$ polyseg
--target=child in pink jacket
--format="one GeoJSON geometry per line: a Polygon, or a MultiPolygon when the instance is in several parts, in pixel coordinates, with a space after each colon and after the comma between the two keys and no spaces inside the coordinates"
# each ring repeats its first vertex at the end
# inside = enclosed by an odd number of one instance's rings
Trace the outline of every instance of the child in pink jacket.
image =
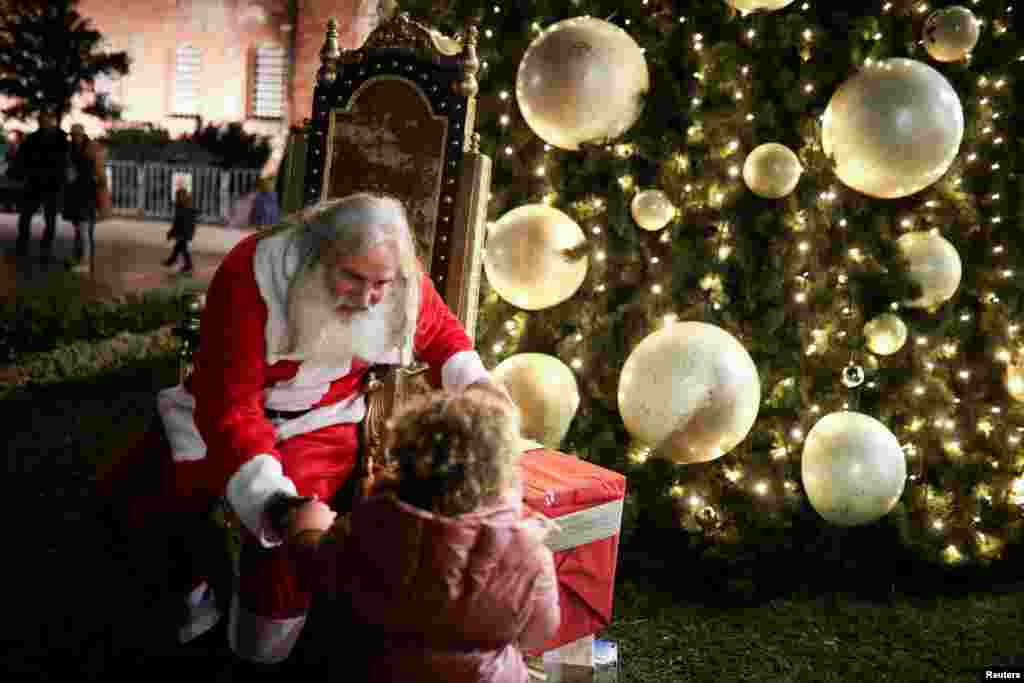
{"type": "Polygon", "coordinates": [[[359,642],[343,649],[347,660],[357,653],[365,666],[353,680],[464,683],[524,683],[529,679],[521,650],[537,649],[556,632],[560,618],[556,577],[551,551],[542,543],[552,524],[541,515],[524,517],[518,465],[518,416],[493,389],[472,387],[458,395],[440,392],[421,398],[394,417],[389,434],[390,460],[376,477],[368,497],[356,503],[350,516],[323,533],[334,517],[325,506],[305,519],[296,519],[294,528],[303,529],[290,539],[303,581],[340,599],[351,612],[352,630],[360,634],[359,642]]]}

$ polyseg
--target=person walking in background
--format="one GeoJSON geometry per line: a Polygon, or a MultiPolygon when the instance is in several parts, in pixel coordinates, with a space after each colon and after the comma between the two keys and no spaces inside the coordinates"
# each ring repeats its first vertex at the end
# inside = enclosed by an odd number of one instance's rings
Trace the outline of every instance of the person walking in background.
{"type": "Polygon", "coordinates": [[[173,267],[176,263],[179,256],[183,257],[184,264],[179,272],[183,274],[191,274],[193,270],[192,259],[188,247],[195,234],[197,220],[191,194],[183,185],[179,185],[175,194],[174,214],[171,228],[166,235],[168,240],[175,240],[175,244],[171,254],[163,263],[166,267],[173,267]]]}
{"type": "Polygon", "coordinates": [[[249,220],[250,225],[263,227],[274,226],[280,222],[280,210],[278,194],[275,189],[275,177],[260,177],[256,185],[256,194],[252,204],[249,220]]]}
{"type": "Polygon", "coordinates": [[[103,155],[100,146],[86,135],[82,124],[74,124],[71,128],[71,139],[68,181],[64,195],[63,217],[75,227],[74,259],[77,263],[74,270],[92,272],[95,253],[95,228],[97,216],[97,193],[100,186],[105,180],[105,172],[103,168],[103,155]]]}
{"type": "Polygon", "coordinates": [[[27,256],[33,216],[42,205],[44,211],[45,229],[40,245],[40,261],[45,264],[52,258],[52,248],[55,237],[58,206],[65,183],[69,157],[69,145],[66,135],[58,126],[58,117],[49,111],[39,114],[39,129],[28,135],[18,149],[10,176],[25,183],[19,207],[18,233],[16,247],[17,256],[27,256]]]}

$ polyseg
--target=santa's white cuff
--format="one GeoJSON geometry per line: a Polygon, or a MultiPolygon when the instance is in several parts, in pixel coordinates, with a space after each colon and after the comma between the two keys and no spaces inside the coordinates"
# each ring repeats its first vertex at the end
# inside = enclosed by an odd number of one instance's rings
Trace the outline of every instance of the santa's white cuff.
{"type": "Polygon", "coordinates": [[[227,499],[240,520],[256,537],[264,547],[273,547],[281,544],[283,540],[273,529],[265,515],[266,503],[276,495],[282,493],[292,496],[298,495],[294,482],[283,474],[281,463],[270,454],[260,454],[243,464],[228,481],[226,489],[227,499]]]}
{"type": "Polygon", "coordinates": [[[482,381],[491,381],[490,374],[485,368],[476,350],[466,350],[468,351],[457,352],[444,363],[441,369],[442,386],[445,389],[458,391],[474,383],[482,381]]]}

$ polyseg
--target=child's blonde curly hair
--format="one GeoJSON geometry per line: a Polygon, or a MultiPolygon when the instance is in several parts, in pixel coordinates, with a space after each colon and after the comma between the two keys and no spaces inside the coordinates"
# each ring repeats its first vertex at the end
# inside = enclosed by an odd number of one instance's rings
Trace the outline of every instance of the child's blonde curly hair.
{"type": "Polygon", "coordinates": [[[413,399],[388,421],[387,438],[389,460],[374,485],[374,493],[392,493],[405,503],[446,516],[454,516],[472,511],[484,504],[495,502],[517,478],[516,449],[520,425],[518,413],[496,389],[481,385],[473,385],[461,393],[433,392],[413,399]]]}

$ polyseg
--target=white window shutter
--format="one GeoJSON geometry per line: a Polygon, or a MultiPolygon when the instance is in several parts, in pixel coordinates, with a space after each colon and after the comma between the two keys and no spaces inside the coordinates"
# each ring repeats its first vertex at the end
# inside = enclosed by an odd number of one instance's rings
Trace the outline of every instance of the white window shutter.
{"type": "Polygon", "coordinates": [[[254,87],[252,103],[252,116],[256,118],[281,118],[284,114],[284,97],[287,63],[285,50],[280,47],[260,47],[256,49],[255,62],[254,87]]]}
{"type": "Polygon", "coordinates": [[[174,113],[181,115],[194,115],[198,113],[199,92],[201,68],[201,50],[188,45],[182,45],[177,48],[175,64],[174,105],[174,113]]]}

